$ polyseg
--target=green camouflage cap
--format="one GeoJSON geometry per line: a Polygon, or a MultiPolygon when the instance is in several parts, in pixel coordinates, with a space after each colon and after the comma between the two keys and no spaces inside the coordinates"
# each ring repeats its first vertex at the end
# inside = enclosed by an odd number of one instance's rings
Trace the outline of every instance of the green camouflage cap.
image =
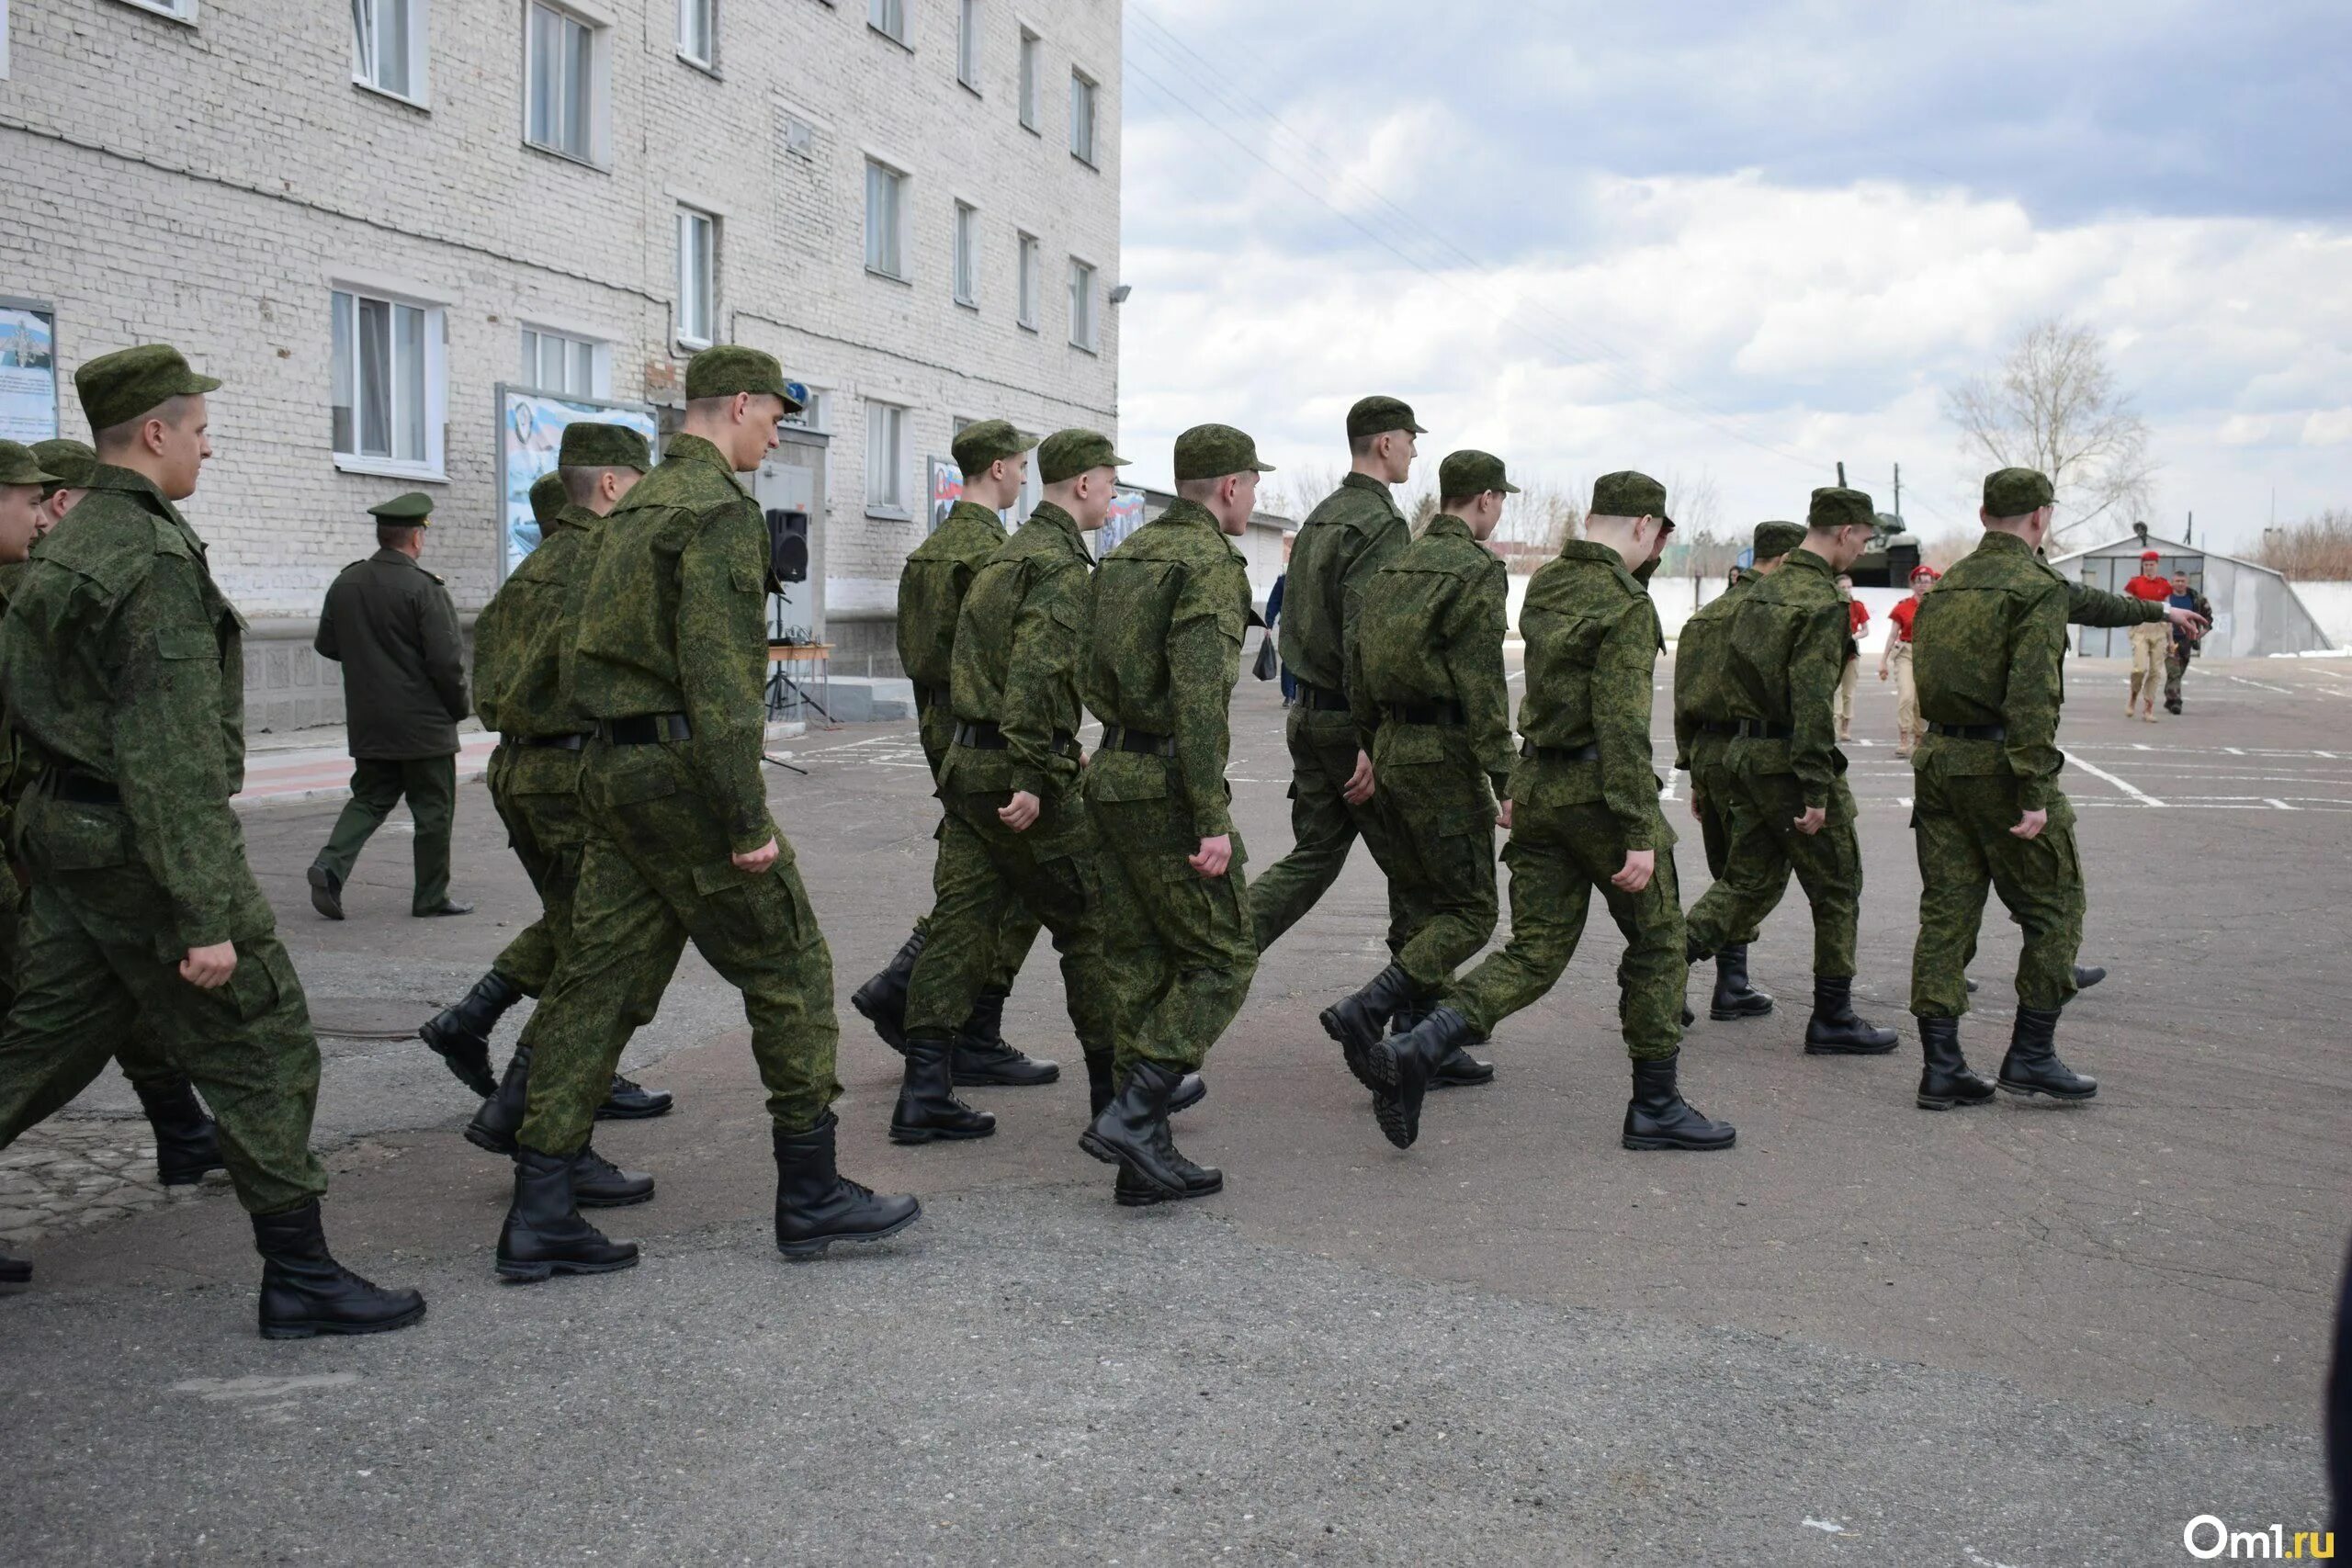
{"type": "Polygon", "coordinates": [[[409,491],[368,508],[368,513],[381,522],[426,526],[433,505],[432,498],[422,491],[409,491]]]}
{"type": "Polygon", "coordinates": [[[1651,477],[1632,469],[1606,474],[1595,481],[1589,514],[1608,517],[1663,516],[1667,496],[1664,486],[1651,477]]]}
{"type": "Polygon", "coordinates": [[[2054,490],[2047,476],[2038,471],[2022,468],[2004,468],[1986,476],[1983,490],[1983,505],[1985,514],[1996,519],[2023,516],[2054,502],[2054,490]]]}
{"type": "Polygon", "coordinates": [[[56,477],[51,488],[86,488],[98,460],[94,448],[81,442],[66,438],[53,438],[33,444],[30,449],[41,467],[56,477]]]}
{"type": "Polygon", "coordinates": [[[1775,559],[1784,556],[1803,544],[1806,532],[1804,525],[1791,521],[1766,521],[1756,525],[1752,537],[1752,559],[1758,561],[1775,559]]]}
{"type": "Polygon", "coordinates": [[[1852,525],[1876,527],[1877,515],[1873,502],[1866,492],[1842,487],[1822,487],[1813,491],[1808,514],[1808,525],[1810,529],[1826,530],[1852,525]]]}
{"type": "Polygon", "coordinates": [[[1035,446],[1036,442],[1002,419],[982,421],[969,425],[956,434],[951,445],[951,455],[959,468],[967,477],[984,472],[995,462],[1011,458],[1035,446]]]}
{"type": "Polygon", "coordinates": [[[1075,428],[1060,431],[1046,438],[1038,447],[1036,463],[1039,483],[1048,485],[1060,483],[1095,468],[1125,466],[1128,460],[1117,455],[1109,438],[1094,431],[1075,428]]]}
{"type": "Polygon", "coordinates": [[[75,389],[92,430],[104,431],[141,417],[173,397],[211,392],[222,384],[219,379],[195,373],[178,350],[164,344],[147,344],[114,352],[85,362],[75,371],[75,389]]]}
{"type": "Polygon", "coordinates": [[[1346,421],[1347,434],[1351,439],[1398,431],[1424,434],[1426,429],[1416,423],[1412,409],[1400,400],[1388,396],[1375,395],[1363,398],[1351,406],[1346,421]]]}
{"type": "Polygon", "coordinates": [[[568,492],[560,474],[551,471],[539,477],[530,487],[528,499],[535,520],[543,526],[552,522],[568,501],[568,492]]]}
{"type": "Polygon", "coordinates": [[[1230,426],[1212,423],[1195,426],[1179,434],[1174,445],[1173,477],[1178,482],[1217,478],[1245,471],[1273,472],[1272,466],[1260,462],[1252,437],[1230,426]]]}
{"type": "Polygon", "coordinates": [[[21,444],[0,439],[0,486],[48,486],[58,480],[58,476],[44,469],[32,449],[21,444]]]}
{"type": "Polygon", "coordinates": [[[1441,463],[1439,472],[1439,494],[1441,498],[1472,497],[1490,491],[1518,494],[1521,488],[1508,481],[1504,462],[1495,456],[1471,448],[1450,453],[1441,463]]]}
{"type": "Polygon", "coordinates": [[[736,344],[720,344],[697,352],[689,362],[685,380],[685,396],[689,401],[746,393],[775,395],[784,402],[787,412],[800,412],[804,404],[791,391],[775,357],[762,351],[736,344]]]}
{"type": "Polygon", "coordinates": [[[650,470],[651,460],[649,444],[641,432],[625,425],[605,423],[583,422],[568,424],[564,429],[558,457],[560,468],[630,468],[641,473],[650,470]]]}

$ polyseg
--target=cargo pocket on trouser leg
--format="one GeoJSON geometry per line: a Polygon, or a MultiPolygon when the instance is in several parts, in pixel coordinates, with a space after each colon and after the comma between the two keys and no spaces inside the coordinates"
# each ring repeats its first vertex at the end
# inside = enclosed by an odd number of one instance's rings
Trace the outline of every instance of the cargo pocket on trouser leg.
{"type": "Polygon", "coordinates": [[[762,875],[748,876],[727,861],[696,867],[693,878],[700,907],[693,940],[707,960],[741,992],[754,1055],[775,1122],[789,1133],[804,1132],[816,1125],[841,1089],[834,1077],[839,1028],[833,1011],[831,958],[792,862],[784,859],[762,875]]]}
{"type": "Polygon", "coordinates": [[[172,977],[189,996],[171,1010],[167,1051],[188,1076],[215,1120],[222,1158],[243,1206],[250,1213],[271,1213],[297,1206],[324,1193],[325,1175],[309,1146],[320,1080],[320,1057],[299,979],[282,945],[273,934],[239,942],[239,962],[229,981],[212,992],[200,992],[172,977]]]}

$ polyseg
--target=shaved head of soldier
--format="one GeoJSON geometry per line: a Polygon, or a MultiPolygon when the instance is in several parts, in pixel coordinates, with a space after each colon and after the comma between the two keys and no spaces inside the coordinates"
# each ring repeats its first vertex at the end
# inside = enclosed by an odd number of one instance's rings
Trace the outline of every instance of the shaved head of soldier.
{"type": "Polygon", "coordinates": [[[1629,572],[1657,558],[1662,552],[1668,526],[1662,518],[1653,515],[1631,517],[1593,514],[1584,520],[1585,537],[1617,552],[1629,572]]]}
{"type": "Polygon", "coordinates": [[[1251,469],[1243,470],[1210,478],[1177,481],[1176,488],[1179,496],[1204,507],[1217,521],[1223,534],[1240,537],[1256,508],[1259,473],[1251,469]]]}
{"type": "Polygon", "coordinates": [[[195,494],[201,465],[211,457],[207,400],[200,392],[170,397],[141,415],[95,432],[95,446],[102,462],[131,469],[153,480],[167,500],[177,502],[195,494]]]}
{"type": "Polygon", "coordinates": [[[788,411],[783,399],[768,392],[740,391],[727,395],[691,400],[686,403],[684,432],[707,441],[718,449],[737,473],[757,470],[768,453],[779,444],[778,425],[788,411]]]}
{"type": "Polygon", "coordinates": [[[637,468],[626,466],[574,466],[557,469],[568,501],[598,516],[608,515],[644,475],[637,468]]]}
{"type": "Polygon", "coordinates": [[[2038,552],[2042,547],[2053,514],[2053,506],[2046,504],[2029,513],[2008,517],[1996,517],[1980,507],[1980,520],[1985,530],[2015,535],[2038,552]]]}
{"type": "Polygon", "coordinates": [[[1043,487],[1043,498],[1069,514],[1081,531],[1093,531],[1103,525],[1115,497],[1118,479],[1117,468],[1107,464],[1080,471],[1067,479],[1043,487]]]}

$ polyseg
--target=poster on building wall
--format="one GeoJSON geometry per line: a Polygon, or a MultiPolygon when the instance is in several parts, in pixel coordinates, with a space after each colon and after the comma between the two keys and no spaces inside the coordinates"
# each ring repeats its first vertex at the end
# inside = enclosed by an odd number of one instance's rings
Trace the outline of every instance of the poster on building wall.
{"type": "Polygon", "coordinates": [[[29,300],[0,299],[0,438],[28,445],[60,435],[59,403],[54,312],[51,307],[29,300]]]}
{"type": "Polygon", "coordinates": [[[564,428],[576,421],[623,424],[640,432],[658,451],[658,420],[651,406],[558,396],[498,385],[500,472],[499,492],[501,511],[499,577],[502,581],[539,543],[539,530],[529,503],[529,491],[537,479],[555,468],[564,428]]]}
{"type": "Polygon", "coordinates": [[[963,494],[963,479],[959,467],[950,459],[933,457],[927,459],[927,534],[936,532],[963,494]]]}
{"type": "Polygon", "coordinates": [[[1140,491],[1122,488],[1114,491],[1109,513],[1103,525],[1094,537],[1093,549],[1096,559],[1101,560],[1144,523],[1145,498],[1140,491]]]}

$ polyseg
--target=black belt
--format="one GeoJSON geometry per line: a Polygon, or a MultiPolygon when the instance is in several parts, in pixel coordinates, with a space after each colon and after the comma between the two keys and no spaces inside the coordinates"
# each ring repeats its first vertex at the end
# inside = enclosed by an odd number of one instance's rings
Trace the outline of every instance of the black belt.
{"type": "Polygon", "coordinates": [[[1968,739],[1998,740],[2006,739],[2007,732],[2005,724],[1952,725],[1931,721],[1928,727],[1930,733],[1950,738],[1968,739]]]}
{"type": "Polygon", "coordinates": [[[508,745],[520,749],[544,749],[578,751],[583,749],[587,737],[580,734],[540,736],[502,735],[502,740],[508,745]]]}
{"type": "Polygon", "coordinates": [[[1702,719],[1695,722],[1695,728],[1702,733],[1727,736],[1737,736],[1740,727],[1736,721],[1718,721],[1702,719]]]}
{"type": "Polygon", "coordinates": [[[118,788],[113,783],[76,769],[68,769],[57,773],[51,792],[55,797],[72,803],[96,805],[120,805],[121,798],[118,788]]]}
{"type": "Polygon", "coordinates": [[[1175,754],[1174,736],[1152,733],[1106,724],[1101,750],[1139,754],[1151,754],[1172,758],[1175,754]]]}
{"type": "Polygon", "coordinates": [[[1347,711],[1351,705],[1344,694],[1335,690],[1328,689],[1302,680],[1295,680],[1298,703],[1311,711],[1347,711]]]}
{"type": "Polygon", "coordinates": [[[1589,742],[1579,747],[1547,746],[1529,741],[1522,744],[1521,753],[1522,758],[1555,761],[1598,761],[1601,755],[1597,742],[1589,742]]]}
{"type": "Polygon", "coordinates": [[[692,732],[685,714],[672,713],[637,716],[599,721],[598,734],[607,744],[624,746],[656,744],[666,741],[690,739],[692,732]]]}
{"type": "Polygon", "coordinates": [[[1419,703],[1383,704],[1382,712],[1385,721],[1404,724],[1460,727],[1467,725],[1466,712],[1459,701],[1446,700],[1419,703]]]}
{"type": "Polygon", "coordinates": [[[914,694],[918,708],[944,707],[948,705],[952,695],[951,688],[914,683],[914,694]]]}
{"type": "Polygon", "coordinates": [[[1736,726],[1734,732],[1736,737],[1742,739],[1784,739],[1792,736],[1792,727],[1761,720],[1742,719],[1736,726]]]}
{"type": "MultiPolygon", "coordinates": [[[[1008,749],[1009,743],[999,725],[992,721],[966,722],[958,720],[953,738],[954,744],[982,750],[1002,750],[1008,749]]],[[[1056,751],[1067,751],[1075,747],[1075,737],[1069,730],[1056,729],[1051,745],[1056,751]]]]}

